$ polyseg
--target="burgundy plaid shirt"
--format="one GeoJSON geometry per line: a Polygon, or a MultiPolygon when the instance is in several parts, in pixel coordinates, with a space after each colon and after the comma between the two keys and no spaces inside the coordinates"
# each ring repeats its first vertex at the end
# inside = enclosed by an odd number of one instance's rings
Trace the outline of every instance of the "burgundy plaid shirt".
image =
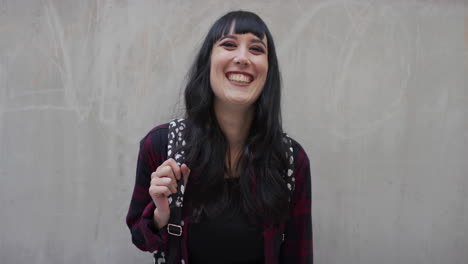
{"type": "MultiPolygon", "coordinates": [[[[296,141],[292,140],[295,165],[294,175],[295,179],[295,189],[290,212],[291,217],[284,227],[273,228],[264,226],[264,248],[265,264],[294,263],[313,263],[311,204],[311,181],[309,160],[304,150],[296,141]]],[[[167,158],[168,123],[154,128],[141,140],[137,166],[135,185],[126,221],[131,233],[133,242],[140,250],[152,252],[159,250],[164,250],[167,244],[168,234],[166,228],[158,230],[153,223],[153,214],[155,206],[149,194],[150,176],[167,158]]],[[[189,222],[187,215],[187,208],[183,209],[183,216],[184,220],[182,242],[182,257],[185,263],[188,264],[187,238],[187,233],[189,222]]]]}

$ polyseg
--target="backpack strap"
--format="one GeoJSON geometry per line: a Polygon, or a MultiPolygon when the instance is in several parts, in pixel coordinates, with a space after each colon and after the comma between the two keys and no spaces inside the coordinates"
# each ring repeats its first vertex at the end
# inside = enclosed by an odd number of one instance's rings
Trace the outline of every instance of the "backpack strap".
{"type": "MultiPolygon", "coordinates": [[[[183,133],[186,128],[186,124],[184,119],[174,119],[169,123],[168,140],[167,155],[167,159],[173,158],[176,162],[180,167],[185,161],[185,152],[182,148],[186,143],[184,138],[183,133]]],[[[177,193],[173,194],[169,197],[170,208],[176,207],[181,208],[183,205],[183,196],[185,188],[182,176],[178,183],[177,193]]]]}
{"type": "Polygon", "coordinates": [[[288,160],[288,167],[286,175],[284,175],[284,178],[287,186],[290,192],[290,197],[289,202],[293,201],[292,200],[295,187],[295,178],[293,177],[294,167],[294,157],[293,152],[292,141],[290,137],[286,134],[284,134],[283,137],[283,141],[284,143],[287,147],[286,155],[288,160]]]}
{"type": "MultiPolygon", "coordinates": [[[[177,192],[168,197],[171,212],[169,221],[167,226],[168,238],[168,246],[165,252],[159,251],[154,254],[154,263],[159,263],[176,264],[180,252],[183,221],[182,220],[182,216],[183,196],[185,188],[182,176],[181,179],[177,181],[177,192]]],[[[185,141],[183,137],[183,132],[186,127],[186,125],[183,119],[174,119],[169,124],[168,138],[167,155],[167,159],[173,158],[180,167],[185,161],[184,151],[180,148],[185,145],[185,141]]]]}
{"type": "MultiPolygon", "coordinates": [[[[284,175],[284,179],[286,184],[289,191],[289,196],[288,200],[291,205],[294,197],[295,181],[295,179],[293,175],[294,169],[294,157],[293,152],[292,141],[290,137],[285,133],[284,135],[283,133],[283,141],[286,147],[287,147],[286,156],[288,160],[288,168],[286,174],[284,175]]],[[[285,231],[283,231],[282,236],[282,242],[284,242],[286,236],[285,231]]]]}

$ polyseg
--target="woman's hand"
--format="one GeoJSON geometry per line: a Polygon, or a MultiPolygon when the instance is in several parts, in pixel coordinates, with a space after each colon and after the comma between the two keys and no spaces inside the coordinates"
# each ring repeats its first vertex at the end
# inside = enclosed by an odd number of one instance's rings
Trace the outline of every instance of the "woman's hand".
{"type": "Polygon", "coordinates": [[[162,163],[151,175],[151,179],[149,193],[153,200],[156,206],[154,213],[154,220],[156,225],[159,229],[167,225],[170,217],[170,211],[168,197],[170,195],[177,192],[177,182],[183,175],[184,183],[186,185],[190,171],[190,170],[186,164],[183,164],[179,167],[175,160],[171,158],[162,163]]]}

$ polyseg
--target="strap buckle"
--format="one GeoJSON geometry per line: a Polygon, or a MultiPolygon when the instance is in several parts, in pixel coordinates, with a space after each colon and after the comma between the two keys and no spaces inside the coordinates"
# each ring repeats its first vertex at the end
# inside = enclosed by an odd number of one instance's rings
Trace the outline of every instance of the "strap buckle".
{"type": "Polygon", "coordinates": [[[167,226],[167,230],[169,234],[176,236],[181,236],[182,234],[182,227],[180,225],[170,224],[170,222],[167,226]]]}

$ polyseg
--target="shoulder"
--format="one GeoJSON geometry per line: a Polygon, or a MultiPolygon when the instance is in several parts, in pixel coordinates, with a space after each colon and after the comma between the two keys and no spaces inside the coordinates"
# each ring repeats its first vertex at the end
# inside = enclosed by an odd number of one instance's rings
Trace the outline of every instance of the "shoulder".
{"type": "Polygon", "coordinates": [[[167,141],[169,123],[164,123],[166,124],[161,124],[153,128],[141,139],[140,143],[142,144],[155,143],[167,141]]]}
{"type": "Polygon", "coordinates": [[[166,124],[161,124],[153,128],[141,139],[140,144],[140,155],[149,156],[152,160],[159,159],[163,159],[167,152],[168,134],[169,123],[164,123],[166,124]]]}
{"type": "Polygon", "coordinates": [[[140,142],[140,149],[144,151],[148,151],[149,150],[158,152],[165,155],[167,152],[167,147],[168,143],[169,133],[171,133],[171,138],[175,138],[177,133],[181,137],[182,130],[186,127],[186,123],[184,119],[174,119],[166,123],[158,125],[153,128],[144,136],[140,142]]]}

